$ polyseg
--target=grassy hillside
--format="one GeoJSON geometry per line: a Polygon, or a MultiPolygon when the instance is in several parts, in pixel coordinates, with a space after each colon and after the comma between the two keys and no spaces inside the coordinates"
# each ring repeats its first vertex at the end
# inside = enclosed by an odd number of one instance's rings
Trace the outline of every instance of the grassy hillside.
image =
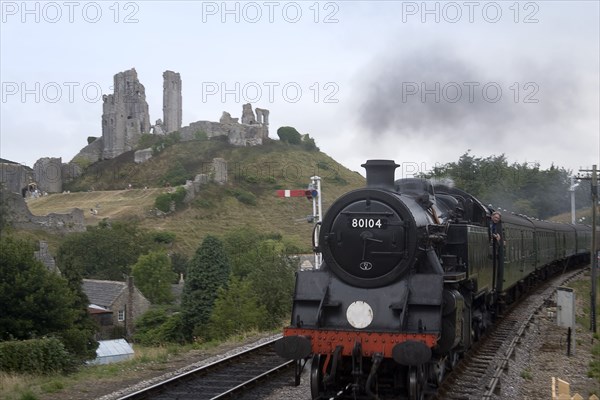
{"type": "Polygon", "coordinates": [[[189,255],[195,251],[204,236],[210,234],[221,235],[239,226],[249,224],[262,232],[280,234],[291,243],[306,252],[310,252],[312,224],[306,222],[305,217],[312,214],[312,202],[304,198],[278,198],[275,194],[276,189],[305,189],[313,175],[322,177],[322,199],[324,212],[340,194],[364,185],[365,181],[361,175],[345,168],[324,153],[304,151],[301,146],[294,146],[271,140],[265,146],[247,147],[235,147],[223,142],[193,141],[173,145],[145,163],[135,165],[131,151],[115,159],[97,163],[89,167],[84,175],[69,185],[70,194],[54,194],[27,202],[33,214],[42,215],[52,212],[64,212],[76,207],[84,210],[87,225],[95,225],[104,218],[139,222],[142,227],[176,233],[175,249],[189,255]],[[215,157],[224,158],[228,164],[228,182],[225,186],[212,183],[203,187],[200,195],[183,209],[167,216],[159,216],[153,211],[155,198],[166,191],[165,182],[175,183],[175,179],[192,179],[197,173],[208,173],[215,157]],[[92,215],[89,211],[93,208],[98,209],[98,215],[92,215]],[[125,189],[131,183],[133,190],[125,189]]]}

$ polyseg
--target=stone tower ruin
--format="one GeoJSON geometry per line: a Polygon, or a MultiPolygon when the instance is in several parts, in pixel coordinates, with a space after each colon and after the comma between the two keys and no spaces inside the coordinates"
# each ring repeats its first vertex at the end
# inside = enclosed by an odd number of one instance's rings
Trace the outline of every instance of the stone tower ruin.
{"type": "Polygon", "coordinates": [[[114,94],[103,96],[102,134],[103,144],[102,159],[108,159],[113,158],[125,152],[133,149],[137,144],[141,134],[150,132],[150,122],[148,105],[146,101],[144,86],[139,82],[135,68],[114,75],[114,94]]]}
{"type": "Polygon", "coordinates": [[[163,126],[166,134],[179,130],[182,125],[182,81],[179,73],[167,70],[163,74],[163,126]]]}
{"type": "Polygon", "coordinates": [[[62,158],[43,157],[39,159],[34,165],[33,169],[34,171],[34,180],[36,181],[38,189],[43,192],[54,193],[58,193],[62,192],[62,158]]]}

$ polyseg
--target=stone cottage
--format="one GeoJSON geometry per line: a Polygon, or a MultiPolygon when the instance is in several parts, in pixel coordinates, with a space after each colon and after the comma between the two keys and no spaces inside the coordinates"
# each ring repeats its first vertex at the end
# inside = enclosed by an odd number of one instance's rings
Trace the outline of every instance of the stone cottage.
{"type": "Polygon", "coordinates": [[[133,277],[129,277],[126,282],[85,279],[83,281],[83,289],[88,298],[90,304],[87,310],[98,323],[100,327],[100,339],[111,338],[121,332],[129,339],[134,331],[134,321],[150,308],[150,303],[139,290],[134,286],[133,277]]]}

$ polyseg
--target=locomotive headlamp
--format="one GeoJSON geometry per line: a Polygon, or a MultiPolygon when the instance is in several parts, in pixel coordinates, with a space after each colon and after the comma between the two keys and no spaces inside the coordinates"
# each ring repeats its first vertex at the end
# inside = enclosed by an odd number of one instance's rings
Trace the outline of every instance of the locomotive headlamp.
{"type": "Polygon", "coordinates": [[[351,303],[346,312],[346,317],[351,326],[357,329],[365,328],[370,325],[373,319],[373,311],[370,305],[363,301],[356,301],[351,303]]]}

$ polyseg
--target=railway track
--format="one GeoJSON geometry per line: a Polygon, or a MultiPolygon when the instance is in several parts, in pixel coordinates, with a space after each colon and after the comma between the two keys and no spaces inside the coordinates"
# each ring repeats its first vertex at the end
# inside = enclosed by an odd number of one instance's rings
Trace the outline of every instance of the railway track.
{"type": "Polygon", "coordinates": [[[273,339],[238,354],[233,355],[169,379],[149,387],[122,397],[118,400],[137,400],[144,399],[167,400],[177,399],[212,400],[238,398],[261,382],[283,373],[295,365],[293,361],[283,362],[281,358],[274,353],[272,344],[277,339],[273,339]]]}
{"type": "Polygon", "coordinates": [[[529,295],[505,313],[501,320],[497,321],[493,328],[457,366],[451,374],[447,376],[442,386],[431,398],[438,400],[490,400],[501,394],[501,386],[502,376],[507,369],[521,338],[535,321],[535,316],[546,301],[551,298],[557,287],[565,283],[581,272],[580,270],[562,275],[549,281],[537,288],[529,295]]]}

